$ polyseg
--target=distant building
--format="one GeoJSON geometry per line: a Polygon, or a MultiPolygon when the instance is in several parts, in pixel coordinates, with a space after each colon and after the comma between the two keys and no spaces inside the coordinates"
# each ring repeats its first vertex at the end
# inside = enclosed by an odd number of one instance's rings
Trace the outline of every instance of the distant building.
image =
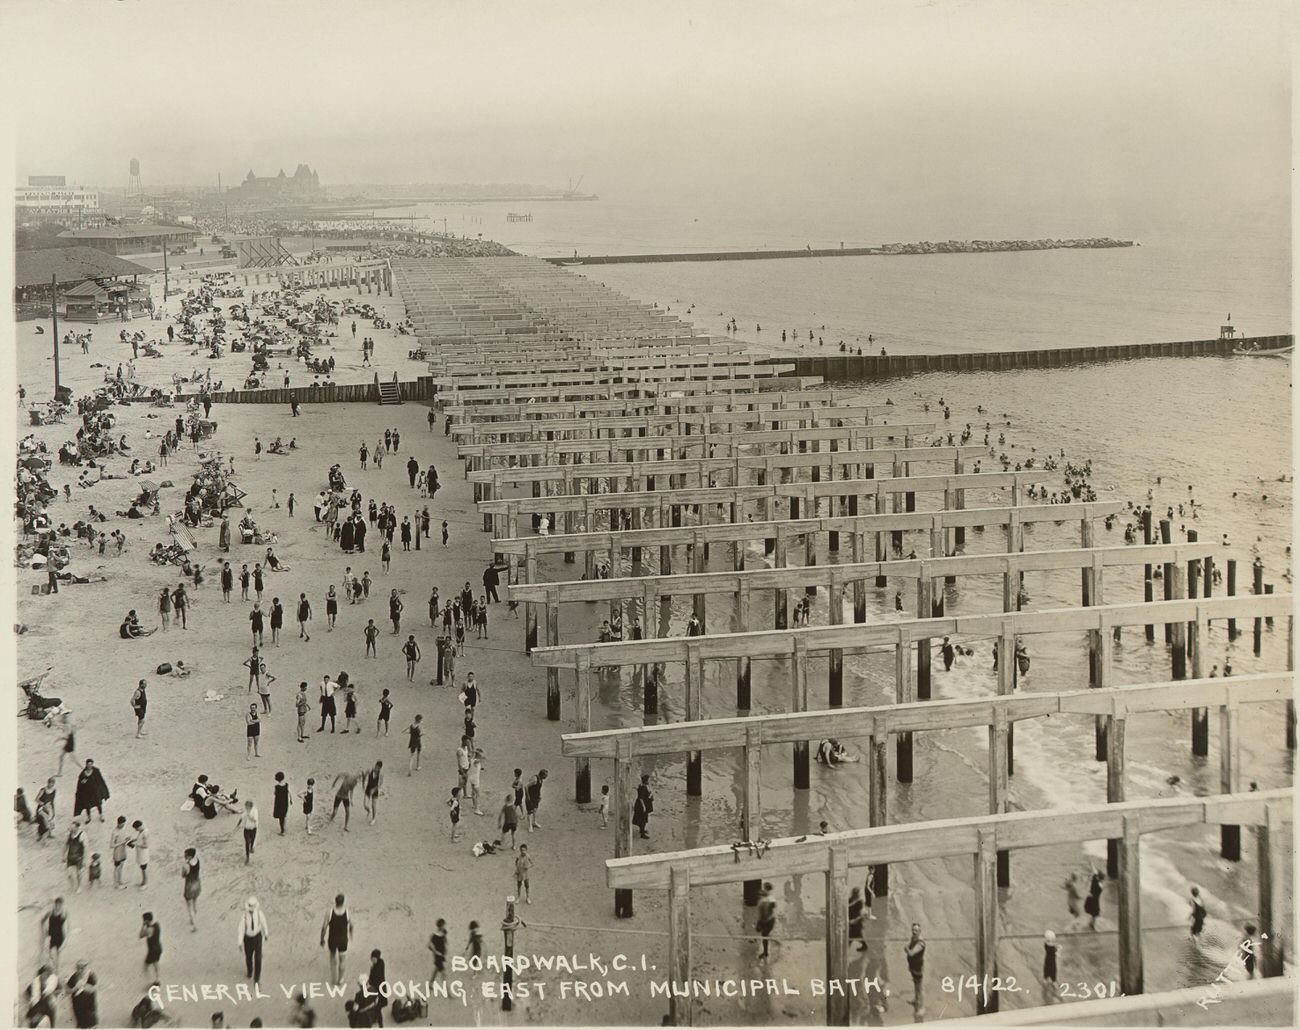
{"type": "Polygon", "coordinates": [[[60,233],[60,238],[74,240],[110,254],[140,254],[161,252],[164,248],[181,247],[188,248],[194,246],[196,231],[193,227],[152,225],[131,225],[127,226],[108,226],[98,229],[71,229],[60,233]]]}
{"type": "Polygon", "coordinates": [[[17,225],[27,225],[56,219],[66,225],[87,226],[101,225],[103,221],[98,190],[64,186],[64,176],[30,176],[28,186],[15,188],[15,220],[17,225]]]}
{"type": "Polygon", "coordinates": [[[234,201],[257,202],[297,202],[318,200],[323,194],[318,174],[305,164],[299,164],[293,176],[287,176],[282,168],[275,177],[259,177],[251,170],[239,186],[229,191],[229,198],[234,201]]]}
{"type": "Polygon", "coordinates": [[[140,317],[148,313],[149,287],[138,282],[138,277],[152,275],[154,270],[86,246],[63,247],[17,251],[15,257],[15,308],[18,319],[48,316],[52,283],[58,282],[61,315],[78,320],[97,320],[101,317],[120,317],[123,309],[132,317],[140,317]]]}

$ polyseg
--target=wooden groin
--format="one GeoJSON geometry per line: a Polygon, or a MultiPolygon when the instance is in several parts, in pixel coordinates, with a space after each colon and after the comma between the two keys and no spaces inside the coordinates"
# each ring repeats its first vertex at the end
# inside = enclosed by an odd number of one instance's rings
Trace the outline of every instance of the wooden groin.
{"type": "Polygon", "coordinates": [[[559,266],[760,260],[864,256],[885,257],[932,256],[942,254],[1020,253],[1062,249],[1121,249],[1133,246],[1130,240],[1044,240],[1040,241],[982,241],[958,243],[825,248],[768,249],[740,251],[687,252],[569,257],[548,257],[543,260],[559,266]]]}
{"type": "Polygon", "coordinates": [[[1271,349],[1293,343],[1293,335],[1281,335],[1183,341],[959,353],[870,355],[833,354],[812,356],[792,355],[770,359],[775,362],[794,362],[796,375],[816,375],[828,382],[885,379],[930,372],[986,371],[1051,368],[1082,364],[1161,357],[1227,356],[1237,347],[1253,344],[1263,349],[1271,349]]]}
{"type": "MultiPolygon", "coordinates": [[[[1215,549],[1194,540],[1099,548],[1097,521],[1131,517],[1121,501],[1024,504],[1023,493],[1044,471],[980,472],[987,447],[929,446],[935,423],[888,420],[891,406],[865,403],[860,391],[826,389],[799,357],[773,359],[769,375],[675,319],[533,258],[394,262],[394,275],[429,357],[434,404],[457,443],[493,551],[509,570],[508,600],[525,604],[524,645],[545,681],[545,718],[568,723],[560,749],[574,764],[574,801],[592,801],[593,760],[614,762],[613,839],[605,873],[617,917],[632,917],[634,890],[667,890],[672,1021],[691,1023],[691,886],[737,883],[745,905],[756,903],[761,879],[804,874],[825,875],[827,977],[848,978],[848,873],[870,865],[878,893],[889,894],[889,865],[965,855],[974,865],[976,973],[997,976],[998,888],[1009,884],[1014,850],[1108,839],[1108,872],[1120,885],[1119,981],[1128,994],[1144,990],[1140,875],[1142,836],[1191,826],[1221,826],[1224,858],[1240,861],[1240,826],[1256,827],[1260,920],[1271,936],[1262,968],[1271,977],[1284,968],[1279,929],[1287,903],[1290,790],[1241,793],[1240,712],[1244,706],[1286,705],[1276,746],[1294,748],[1293,647],[1285,669],[1222,680],[1207,675],[1211,621],[1284,619],[1291,644],[1291,597],[1269,593],[1260,576],[1250,596],[1211,596],[1215,549]],[[755,838],[763,813],[759,791],[762,748],[789,746],[794,791],[811,790],[811,742],[829,737],[867,740],[869,789],[867,827],[774,841],[756,855],[753,842],[632,858],[633,794],[643,759],[685,754],[685,796],[703,796],[703,763],[740,750],[743,836],[755,838]],[[1016,722],[1064,726],[1074,719],[1092,720],[1096,761],[1106,763],[1105,805],[1060,811],[1009,812],[1016,722]],[[987,734],[988,813],[898,826],[889,823],[889,780],[914,781],[914,736],[961,727],[984,727],[987,734]],[[1219,786],[1215,796],[1167,801],[1128,798],[1126,727],[1131,718],[1153,710],[1191,713],[1190,751],[1198,755],[1211,708],[1219,712],[1219,786]],[[935,640],[992,640],[1000,660],[988,696],[961,700],[933,698],[935,640]],[[1019,646],[1052,635],[1086,639],[1087,690],[1020,690],[1019,646]],[[1168,625],[1169,678],[1136,685],[1116,684],[1114,643],[1126,630],[1168,625]],[[895,696],[890,704],[845,709],[845,658],[881,654],[892,657],[895,696]],[[561,605],[609,604],[610,620],[631,623],[630,636],[602,642],[560,641],[561,605]],[[641,687],[644,725],[593,726],[598,686],[625,675],[641,687]],[[1078,607],[1022,611],[1026,574],[1054,572],[1079,578],[1078,607]],[[1003,580],[999,610],[948,612],[946,584],[993,575],[1003,580]],[[788,677],[787,702],[755,715],[750,673],[755,660],[788,677]],[[907,588],[916,610],[888,620],[867,621],[869,585],[907,588]],[[1025,550],[1027,527],[1078,526],[1077,543],[1055,550],[1025,550]],[[1167,600],[1114,604],[1152,567],[1164,566],[1167,600]],[[681,668],[680,722],[657,725],[669,664],[681,668]],[[794,603],[824,590],[827,625],[791,624],[794,603]],[[965,533],[987,529],[999,536],[994,553],[963,554],[965,533]],[[674,626],[673,599],[690,598],[688,627],[674,626]],[[718,547],[731,567],[709,572],[710,550],[718,547]],[[764,551],[759,567],[745,567],[752,544],[764,551]],[[726,717],[703,719],[705,697],[726,717]],[[560,678],[573,673],[572,704],[560,678]],[[972,488],[988,500],[966,507],[972,488]],[[582,556],[583,576],[565,573],[582,556]]],[[[848,997],[828,991],[827,1022],[848,1025],[848,997]]],[[[979,998],[980,1012],[996,1010],[995,991],[979,998]]],[[[1086,349],[1048,352],[1057,364],[1086,349]]]]}

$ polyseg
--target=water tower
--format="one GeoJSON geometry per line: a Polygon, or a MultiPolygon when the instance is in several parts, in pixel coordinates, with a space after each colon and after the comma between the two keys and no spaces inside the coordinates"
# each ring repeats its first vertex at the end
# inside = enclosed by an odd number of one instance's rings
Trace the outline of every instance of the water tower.
{"type": "Polygon", "coordinates": [[[128,197],[138,197],[142,196],[143,192],[140,170],[140,163],[138,158],[131,158],[129,166],[129,178],[127,192],[128,197]]]}

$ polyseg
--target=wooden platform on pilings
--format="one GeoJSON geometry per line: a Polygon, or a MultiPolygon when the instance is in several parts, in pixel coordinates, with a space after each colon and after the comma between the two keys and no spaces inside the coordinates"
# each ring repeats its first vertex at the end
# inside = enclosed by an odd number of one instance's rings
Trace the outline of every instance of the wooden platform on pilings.
{"type": "Polygon", "coordinates": [[[818,408],[806,409],[755,411],[743,405],[738,407],[706,412],[641,414],[596,418],[584,417],[464,423],[452,426],[449,436],[461,443],[472,444],[489,443],[512,439],[565,439],[568,434],[575,434],[575,438],[618,438],[653,437],[667,430],[675,431],[667,435],[685,435],[695,432],[706,434],[719,431],[761,427],[778,428],[789,423],[798,428],[832,424],[869,426],[873,417],[881,413],[882,405],[847,405],[826,411],[818,408]]]}
{"type": "MultiPolygon", "coordinates": [[[[859,392],[846,390],[792,389],[790,380],[782,377],[782,389],[765,390],[757,393],[719,396],[699,395],[618,399],[601,402],[602,406],[594,411],[579,403],[530,403],[462,406],[446,405],[441,410],[456,422],[490,422],[513,419],[542,420],[557,416],[572,418],[593,418],[616,414],[673,413],[678,412],[689,413],[726,410],[750,410],[761,411],[798,410],[811,417],[814,413],[826,418],[828,409],[860,396],[859,392]],[[628,405],[626,411],[616,411],[620,403],[628,405]]],[[[889,410],[893,405],[871,405],[889,410]]]]}
{"type": "MultiPolygon", "coordinates": [[[[998,851],[1111,839],[1120,840],[1123,858],[1119,889],[1118,967],[1121,990],[1128,995],[1141,994],[1144,986],[1141,905],[1142,836],[1193,826],[1245,825],[1255,827],[1260,838],[1258,883],[1261,935],[1266,934],[1265,976],[1282,974],[1281,941],[1291,928],[1280,925],[1291,874],[1281,835],[1292,822],[1293,791],[1285,789],[1201,798],[1137,801],[1072,809],[1067,819],[1057,811],[1012,813],[831,833],[824,836],[773,840],[760,858],[722,846],[648,856],[611,859],[606,862],[606,885],[616,890],[659,890],[668,892],[669,968],[665,979],[680,986],[685,996],[670,993],[670,1020],[675,1026],[694,1023],[689,988],[692,977],[690,908],[691,888],[802,875],[825,876],[826,980],[847,981],[849,974],[848,902],[850,870],[881,864],[967,856],[972,860],[976,943],[972,973],[983,984],[998,976],[998,908],[994,868],[998,851]]],[[[826,1025],[850,1025],[848,994],[827,993],[826,1025]]],[[[979,994],[980,1012],[997,1011],[997,991],[979,994]]]]}
{"type": "MultiPolygon", "coordinates": [[[[1110,803],[1127,799],[1124,735],[1126,719],[1144,713],[1218,708],[1222,722],[1235,724],[1240,706],[1288,700],[1294,692],[1294,673],[1287,673],[1130,685],[1057,693],[1008,695],[991,698],[911,703],[697,721],[566,734],[562,738],[562,753],[584,766],[592,759],[613,759],[613,854],[616,859],[632,855],[631,818],[635,786],[641,773],[637,760],[672,755],[741,750],[741,841],[756,839],[749,828],[763,826],[760,784],[763,747],[833,738],[839,741],[865,739],[870,827],[888,825],[888,758],[890,742],[896,735],[984,727],[988,728],[987,771],[989,813],[995,815],[1008,811],[1007,737],[1015,722],[1069,715],[1107,719],[1115,745],[1107,757],[1107,798],[1110,803]]],[[[873,893],[889,894],[889,866],[881,864],[873,870],[873,893]]],[[[631,914],[633,899],[625,892],[616,897],[616,914],[631,914]]],[[[757,886],[751,879],[744,899],[747,905],[757,901],[757,886]]],[[[1224,739],[1237,749],[1240,741],[1231,733],[1224,739]]],[[[590,686],[579,685],[579,695],[590,697],[590,686]]],[[[590,668],[579,668],[579,675],[590,675],[590,668]]],[[[998,886],[1009,886],[1001,874],[998,886]]],[[[1009,871],[1009,854],[1003,864],[1009,871]]]]}

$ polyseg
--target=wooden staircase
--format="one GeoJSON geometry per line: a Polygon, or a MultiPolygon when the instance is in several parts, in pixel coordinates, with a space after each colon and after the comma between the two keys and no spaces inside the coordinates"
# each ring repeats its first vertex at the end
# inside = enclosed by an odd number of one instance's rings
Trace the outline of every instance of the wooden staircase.
{"type": "Polygon", "coordinates": [[[382,405],[397,404],[402,404],[401,392],[399,383],[395,379],[390,381],[378,382],[379,394],[379,403],[382,405]]]}

